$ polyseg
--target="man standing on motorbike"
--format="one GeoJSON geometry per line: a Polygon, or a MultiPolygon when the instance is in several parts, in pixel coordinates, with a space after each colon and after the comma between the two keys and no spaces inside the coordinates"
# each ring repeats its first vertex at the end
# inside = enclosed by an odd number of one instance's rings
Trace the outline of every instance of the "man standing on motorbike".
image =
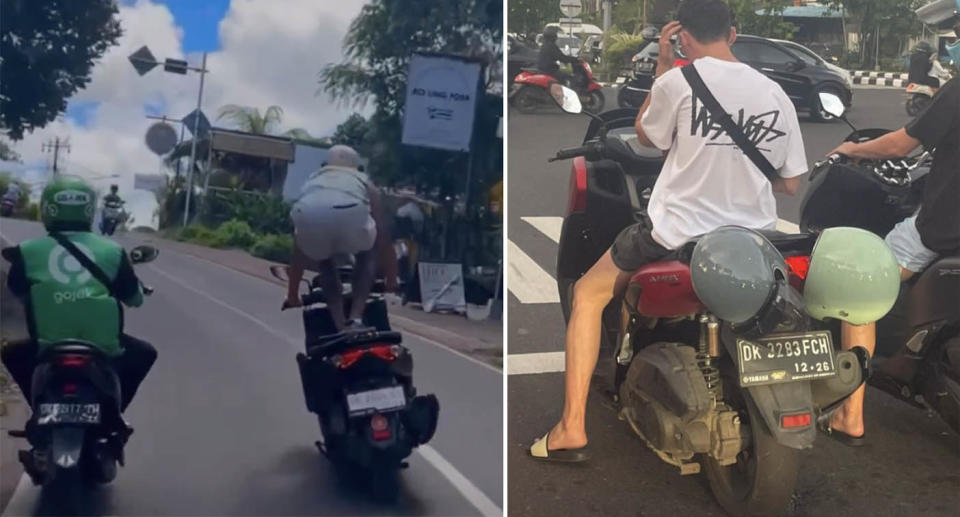
{"type": "Polygon", "coordinates": [[[537,69],[543,73],[552,76],[558,80],[561,84],[570,85],[572,77],[568,74],[561,72],[559,67],[558,62],[566,62],[572,65],[578,62],[577,58],[564,54],[557,44],[558,28],[554,26],[550,26],[545,29],[543,33],[543,41],[539,53],[537,63],[537,69]]]}
{"type": "Polygon", "coordinates": [[[74,339],[91,343],[110,357],[120,382],[121,411],[125,410],[157,357],[156,349],[146,342],[124,334],[121,302],[130,307],[139,307],[143,302],[141,285],[123,248],[114,242],[91,232],[96,196],[94,190],[81,178],[59,175],[47,184],[42,194],[40,208],[42,221],[49,234],[3,250],[2,255],[11,264],[7,286],[25,305],[30,336],[28,340],[9,343],[0,352],[2,361],[20,388],[27,402],[31,403],[31,379],[39,354],[58,342],[74,339]],[[102,283],[59,242],[58,237],[70,242],[93,262],[112,285],[102,283]]]}
{"type": "MultiPolygon", "coordinates": [[[[873,140],[861,143],[846,142],[828,154],[840,154],[855,159],[886,159],[906,156],[922,145],[924,149],[933,152],[933,163],[926,180],[919,212],[896,225],[885,238],[901,268],[901,280],[905,281],[928,266],[940,255],[960,255],[960,210],[957,205],[960,195],[960,94],[960,81],[953,79],[944,85],[921,114],[902,128],[873,140]]],[[[831,436],[850,446],[858,446],[864,443],[863,405],[865,389],[862,385],[846,402],[831,415],[829,421],[821,423],[821,428],[831,436]]],[[[876,344],[876,323],[857,326],[844,323],[842,327],[842,343],[844,350],[856,345],[865,347],[872,355],[876,344]]],[[[953,59],[960,60],[960,42],[947,48],[953,59]]],[[[960,32],[960,24],[955,28],[960,32]]]]}
{"type": "Polygon", "coordinates": [[[585,413],[590,381],[599,353],[602,312],[613,297],[623,290],[633,271],[646,264],[660,260],[692,238],[728,224],[757,229],[774,229],[777,221],[775,191],[792,195],[798,187],[799,179],[808,169],[795,107],[780,87],[755,70],[737,61],[729,48],[736,36],[727,4],[720,0],[686,0],[678,7],[678,21],[667,24],[661,32],[658,66],[653,87],[637,116],[636,129],[640,143],[669,151],[650,198],[648,213],[651,225],[640,223],[624,229],[611,247],[575,285],[572,311],[566,333],[566,381],[565,402],[561,421],[531,447],[531,456],[543,460],[580,461],[586,459],[585,413]],[[671,37],[678,34],[682,47],[710,90],[728,113],[741,113],[740,121],[755,121],[744,131],[753,134],[760,125],[764,134],[754,141],[780,175],[775,181],[768,180],[756,165],[737,147],[700,102],[694,102],[692,90],[680,69],[675,69],[671,37]]]}
{"type": "Polygon", "coordinates": [[[346,145],[336,145],[330,148],[327,161],[320,170],[309,176],[290,213],[295,228],[293,257],[288,271],[288,292],[283,308],[300,306],[299,285],[305,269],[319,262],[322,285],[334,323],[338,329],[363,327],[362,320],[366,299],[372,288],[376,274],[375,247],[378,252],[388,290],[396,291],[397,262],[387,223],[384,219],[380,192],[367,175],[359,171],[359,157],[355,150],[346,145]],[[344,316],[342,289],[335,260],[342,255],[353,255],[355,259],[352,282],[353,299],[361,302],[352,304],[348,320],[344,316]]]}

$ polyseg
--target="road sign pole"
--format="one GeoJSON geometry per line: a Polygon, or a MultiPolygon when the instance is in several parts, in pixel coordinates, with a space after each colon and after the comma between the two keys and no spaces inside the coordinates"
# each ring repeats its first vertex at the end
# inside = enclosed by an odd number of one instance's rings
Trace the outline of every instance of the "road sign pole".
{"type": "Polygon", "coordinates": [[[197,141],[199,138],[199,130],[202,99],[206,71],[207,53],[204,51],[200,73],[200,84],[198,96],[197,110],[198,114],[195,121],[191,149],[191,154],[189,164],[183,223],[185,228],[188,225],[190,201],[193,188],[193,174],[195,165],[197,141]]]}

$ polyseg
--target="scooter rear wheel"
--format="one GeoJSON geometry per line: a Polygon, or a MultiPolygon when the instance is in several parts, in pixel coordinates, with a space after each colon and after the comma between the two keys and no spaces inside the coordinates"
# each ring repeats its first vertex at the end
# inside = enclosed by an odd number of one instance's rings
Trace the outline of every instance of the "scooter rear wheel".
{"type": "Polygon", "coordinates": [[[605,102],[605,97],[603,93],[597,89],[593,91],[589,92],[587,101],[583,105],[583,110],[596,114],[602,112],[605,102]]]}
{"type": "Polygon", "coordinates": [[[731,515],[743,517],[760,517],[780,514],[784,512],[795,489],[799,468],[799,451],[780,444],[766,427],[762,417],[752,402],[743,401],[746,407],[741,413],[741,418],[747,417],[751,436],[749,444],[737,457],[737,464],[722,466],[712,457],[703,455],[703,466],[712,491],[719,504],[731,515]]]}
{"type": "Polygon", "coordinates": [[[398,495],[400,482],[399,475],[399,470],[396,466],[390,465],[374,465],[370,470],[370,479],[372,496],[377,501],[383,503],[391,503],[395,501],[398,495]]]}
{"type": "Polygon", "coordinates": [[[525,85],[513,96],[513,106],[517,108],[521,113],[528,114],[533,113],[540,103],[540,92],[536,91],[532,86],[525,85]]]}

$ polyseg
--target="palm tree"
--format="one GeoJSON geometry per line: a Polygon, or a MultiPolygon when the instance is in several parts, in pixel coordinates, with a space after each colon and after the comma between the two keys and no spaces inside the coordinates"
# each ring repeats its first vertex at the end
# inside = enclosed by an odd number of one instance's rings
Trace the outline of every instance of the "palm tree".
{"type": "MultiPolygon", "coordinates": [[[[262,114],[258,108],[229,104],[219,108],[217,120],[224,119],[233,124],[236,128],[249,133],[265,135],[276,135],[277,127],[282,123],[283,111],[281,107],[276,105],[269,106],[262,114]]],[[[311,136],[304,128],[292,128],[278,135],[299,139],[312,140],[311,136]]]]}

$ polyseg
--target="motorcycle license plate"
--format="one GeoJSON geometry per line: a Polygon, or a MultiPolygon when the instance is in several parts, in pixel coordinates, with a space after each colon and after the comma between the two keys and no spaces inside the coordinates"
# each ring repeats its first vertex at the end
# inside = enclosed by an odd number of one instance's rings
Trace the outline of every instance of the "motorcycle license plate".
{"type": "Polygon", "coordinates": [[[350,414],[370,413],[374,411],[383,412],[403,408],[406,404],[406,400],[404,390],[401,385],[373,390],[347,394],[347,403],[350,414]]]}
{"type": "Polygon", "coordinates": [[[836,375],[835,356],[830,331],[818,331],[799,334],[770,335],[754,340],[737,339],[740,381],[740,387],[786,383],[832,377],[836,375]]]}
{"type": "Polygon", "coordinates": [[[96,403],[40,403],[38,410],[38,418],[37,423],[40,425],[46,425],[63,423],[86,424],[100,424],[100,404],[96,403]]]}

